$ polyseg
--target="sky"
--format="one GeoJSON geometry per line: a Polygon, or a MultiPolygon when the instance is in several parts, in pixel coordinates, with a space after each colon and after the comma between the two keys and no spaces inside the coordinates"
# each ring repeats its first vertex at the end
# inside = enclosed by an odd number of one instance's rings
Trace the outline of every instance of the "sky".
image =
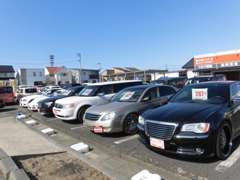
{"type": "Polygon", "coordinates": [[[0,64],[7,64],[12,65],[16,68],[42,68],[49,65],[49,55],[54,53],[56,66],[65,66],[70,68],[79,66],[77,53],[81,53],[82,57],[82,64],[83,68],[109,68],[118,66],[123,67],[135,67],[143,69],[167,69],[177,70],[195,55],[235,49],[240,49],[240,0],[37,0],[0,0],[0,64]]]}

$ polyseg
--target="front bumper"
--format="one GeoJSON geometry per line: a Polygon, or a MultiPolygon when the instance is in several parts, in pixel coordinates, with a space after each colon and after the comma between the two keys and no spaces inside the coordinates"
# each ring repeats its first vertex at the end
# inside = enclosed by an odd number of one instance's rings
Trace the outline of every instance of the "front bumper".
{"type": "Polygon", "coordinates": [[[76,118],[76,116],[74,116],[74,109],[70,108],[66,108],[62,109],[54,107],[53,110],[53,112],[54,116],[60,119],[65,120],[75,120],[76,118]]]}
{"type": "Polygon", "coordinates": [[[138,126],[138,132],[140,136],[148,146],[157,151],[162,151],[164,152],[176,154],[190,156],[194,156],[211,155],[215,153],[215,143],[214,139],[215,137],[213,135],[205,134],[198,135],[189,133],[187,134],[180,133],[176,134],[175,133],[171,139],[172,140],[168,140],[164,141],[164,149],[157,148],[150,145],[150,136],[146,135],[145,131],[143,126],[139,125],[138,126]]]}
{"type": "Polygon", "coordinates": [[[32,111],[38,111],[38,105],[31,105],[27,107],[29,108],[28,109],[32,111]]]}
{"type": "Polygon", "coordinates": [[[102,129],[102,133],[113,133],[120,132],[122,131],[122,127],[116,123],[115,124],[114,120],[101,121],[101,120],[96,121],[88,120],[84,118],[84,125],[85,125],[92,131],[94,131],[94,128],[99,127],[103,128],[102,129]]]}

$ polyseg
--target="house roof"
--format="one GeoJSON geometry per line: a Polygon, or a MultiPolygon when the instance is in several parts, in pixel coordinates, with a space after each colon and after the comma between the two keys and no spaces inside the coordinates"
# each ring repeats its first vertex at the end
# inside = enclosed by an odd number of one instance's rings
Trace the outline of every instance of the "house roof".
{"type": "Polygon", "coordinates": [[[61,67],[46,67],[49,73],[50,74],[54,74],[59,72],[63,70],[65,68],[61,67]]]}
{"type": "Polygon", "coordinates": [[[181,68],[186,69],[193,69],[194,67],[194,58],[192,58],[181,68]]]}
{"type": "Polygon", "coordinates": [[[14,66],[8,65],[0,65],[0,72],[3,73],[14,73],[15,71],[13,67],[14,66]]]}

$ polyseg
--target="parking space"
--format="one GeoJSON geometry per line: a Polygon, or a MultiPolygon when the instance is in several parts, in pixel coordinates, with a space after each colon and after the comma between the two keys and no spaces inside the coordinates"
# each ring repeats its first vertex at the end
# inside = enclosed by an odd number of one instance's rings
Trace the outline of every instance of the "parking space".
{"type": "Polygon", "coordinates": [[[183,175],[192,179],[238,179],[238,170],[240,167],[240,147],[236,147],[235,151],[233,153],[227,160],[223,161],[219,161],[214,158],[201,158],[201,159],[185,157],[186,158],[180,157],[175,155],[165,154],[151,150],[142,142],[140,140],[137,135],[127,136],[121,133],[107,135],[95,134],[91,132],[85,127],[79,123],[75,122],[67,121],[63,121],[53,117],[46,117],[42,116],[38,113],[30,112],[25,109],[20,109],[24,112],[30,113],[33,118],[53,128],[66,133],[71,136],[85,141],[89,143],[107,150],[113,151],[121,156],[127,156],[138,159],[145,162],[152,164],[167,171],[183,175]]]}

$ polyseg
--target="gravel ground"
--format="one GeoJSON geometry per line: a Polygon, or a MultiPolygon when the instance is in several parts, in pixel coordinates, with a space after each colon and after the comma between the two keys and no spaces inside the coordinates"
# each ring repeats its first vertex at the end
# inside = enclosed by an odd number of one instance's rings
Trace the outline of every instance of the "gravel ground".
{"type": "Polygon", "coordinates": [[[104,175],[102,173],[91,167],[85,163],[75,158],[69,154],[67,153],[62,153],[58,154],[55,154],[39,156],[31,157],[20,157],[14,158],[19,167],[23,168],[32,180],[109,180],[111,179],[104,175]]]}

